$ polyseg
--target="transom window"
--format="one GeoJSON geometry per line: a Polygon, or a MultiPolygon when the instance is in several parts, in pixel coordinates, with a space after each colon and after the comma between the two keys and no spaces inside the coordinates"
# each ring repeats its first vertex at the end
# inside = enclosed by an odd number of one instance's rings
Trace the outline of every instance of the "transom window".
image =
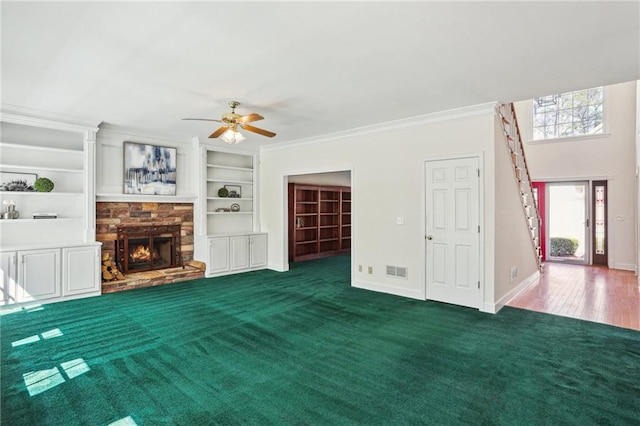
{"type": "Polygon", "coordinates": [[[533,140],[540,140],[597,134],[603,133],[603,87],[594,88],[540,97],[533,100],[533,140]]]}

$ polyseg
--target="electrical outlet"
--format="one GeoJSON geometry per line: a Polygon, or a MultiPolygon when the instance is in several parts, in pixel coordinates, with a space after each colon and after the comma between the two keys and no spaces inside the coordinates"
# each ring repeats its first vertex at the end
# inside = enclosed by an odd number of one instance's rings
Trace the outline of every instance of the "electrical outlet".
{"type": "Polygon", "coordinates": [[[363,271],[363,267],[362,265],[358,265],[358,272],[362,272],[363,271]]]}
{"type": "Polygon", "coordinates": [[[372,266],[368,266],[368,274],[372,274],[373,272],[373,268],[372,266]]]}
{"type": "Polygon", "coordinates": [[[510,282],[516,281],[514,280],[516,279],[518,274],[517,267],[515,266],[511,268],[509,276],[510,282]]]}

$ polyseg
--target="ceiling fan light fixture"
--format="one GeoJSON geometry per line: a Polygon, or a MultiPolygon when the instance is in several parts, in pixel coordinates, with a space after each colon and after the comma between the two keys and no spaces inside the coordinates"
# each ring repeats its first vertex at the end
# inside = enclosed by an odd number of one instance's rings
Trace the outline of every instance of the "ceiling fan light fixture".
{"type": "Polygon", "coordinates": [[[246,139],[241,133],[237,131],[230,128],[229,128],[220,136],[221,140],[229,144],[236,144],[246,139]]]}

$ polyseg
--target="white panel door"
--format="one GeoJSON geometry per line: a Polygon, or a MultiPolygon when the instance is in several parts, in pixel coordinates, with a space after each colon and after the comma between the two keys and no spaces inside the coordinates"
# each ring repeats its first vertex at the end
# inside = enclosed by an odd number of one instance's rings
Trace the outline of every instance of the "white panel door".
{"type": "Polygon", "coordinates": [[[250,268],[256,268],[266,266],[267,262],[267,234],[259,234],[250,236],[250,268]]]}
{"type": "Polygon", "coordinates": [[[61,296],[59,249],[45,249],[41,250],[18,251],[19,269],[17,291],[17,302],[20,302],[45,299],[57,297],[61,296]]]}
{"type": "Polygon", "coordinates": [[[237,236],[235,237],[230,237],[231,253],[231,265],[230,269],[233,270],[249,269],[249,236],[237,236]]]}
{"type": "Polygon", "coordinates": [[[15,302],[15,292],[17,273],[16,265],[17,263],[17,256],[16,252],[4,252],[0,254],[0,304],[13,303],[15,302]]]}
{"type": "Polygon", "coordinates": [[[209,274],[219,273],[229,271],[229,237],[217,237],[209,239],[209,261],[208,270],[209,274]]]}
{"type": "Polygon", "coordinates": [[[82,247],[62,248],[63,264],[63,295],[69,295],[82,294],[100,291],[101,282],[100,277],[100,273],[99,246],[86,246],[82,247]]]}
{"type": "Polygon", "coordinates": [[[480,308],[479,247],[479,179],[478,175],[479,161],[476,157],[443,160],[427,161],[425,166],[426,174],[425,186],[426,190],[426,291],[427,299],[476,308],[480,308]]]}

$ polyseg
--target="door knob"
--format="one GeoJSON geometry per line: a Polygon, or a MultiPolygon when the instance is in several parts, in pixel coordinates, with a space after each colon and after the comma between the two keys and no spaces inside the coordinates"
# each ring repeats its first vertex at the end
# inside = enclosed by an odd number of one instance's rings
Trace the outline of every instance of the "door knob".
{"type": "Polygon", "coordinates": [[[431,235],[429,235],[425,238],[428,240],[432,240],[433,238],[433,236],[431,235]]]}

